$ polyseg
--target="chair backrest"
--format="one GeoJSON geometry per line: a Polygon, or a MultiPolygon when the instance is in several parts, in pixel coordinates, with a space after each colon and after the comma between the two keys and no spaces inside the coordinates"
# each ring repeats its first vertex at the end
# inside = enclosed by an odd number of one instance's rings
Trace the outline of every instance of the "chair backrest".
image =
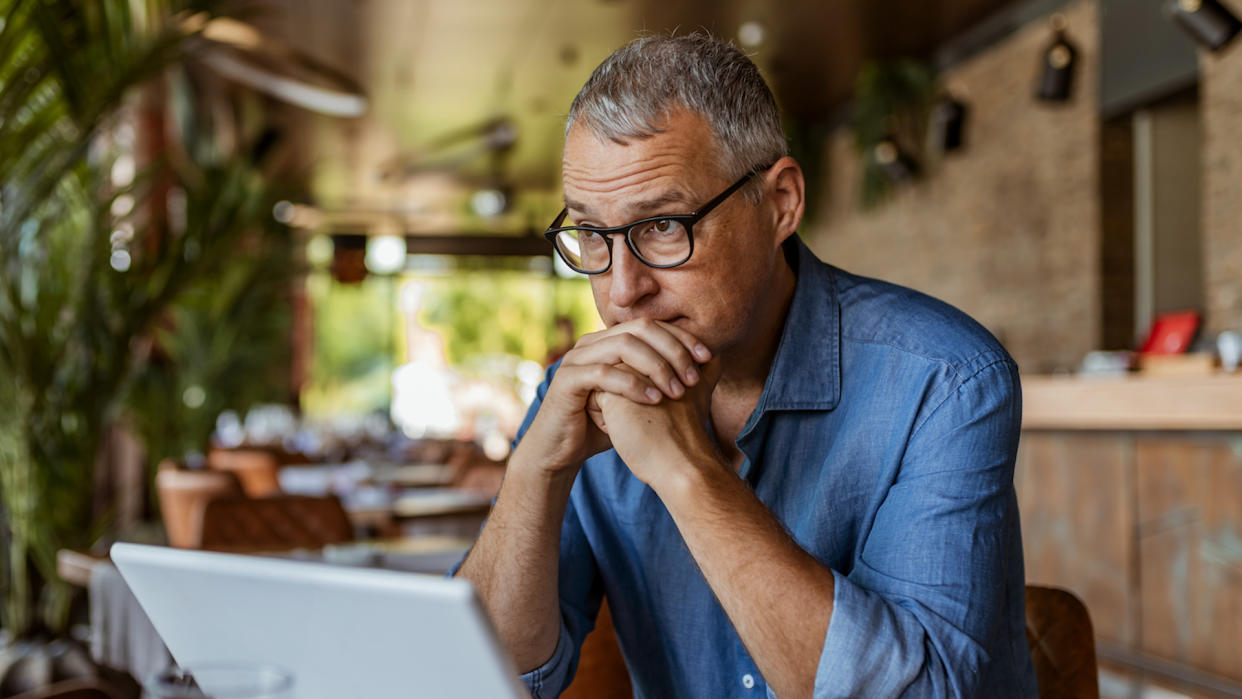
{"type": "Polygon", "coordinates": [[[227,471],[237,474],[245,494],[251,497],[267,497],[281,492],[278,477],[280,461],[274,453],[260,449],[212,449],[207,456],[207,462],[209,469],[227,471]]]}
{"type": "Polygon", "coordinates": [[[44,688],[20,694],[14,696],[10,699],[120,699],[126,695],[123,691],[101,680],[93,678],[77,678],[68,680],[62,680],[44,688]]]}
{"type": "Polygon", "coordinates": [[[243,493],[242,484],[233,472],[206,470],[188,470],[180,468],[173,462],[166,461],[160,464],[156,479],[156,485],[162,517],[170,546],[182,548],[201,548],[201,526],[203,510],[210,499],[225,496],[238,496],[243,493]]]}
{"type": "MultiPolygon", "coordinates": [[[[1098,699],[1099,691],[1093,629],[1087,608],[1074,594],[1062,589],[1030,585],[1026,589],[1026,636],[1036,673],[1041,699],[1098,699]]],[[[631,682],[618,645],[606,601],[601,609],[595,628],[584,641],[574,682],[562,695],[562,699],[617,698],[632,696],[631,682]]]]}
{"type": "Polygon", "coordinates": [[[583,642],[575,678],[566,691],[561,694],[561,699],[628,699],[633,696],[631,680],[618,644],[609,607],[605,601],[601,607],[594,629],[583,642]]]}
{"type": "Polygon", "coordinates": [[[316,497],[288,495],[278,495],[265,498],[238,496],[216,498],[208,502],[203,510],[201,544],[204,549],[239,551],[282,550],[297,548],[319,548],[329,544],[346,542],[354,538],[353,525],[336,496],[316,497]]]}
{"type": "Polygon", "coordinates": [[[1087,608],[1073,593],[1062,589],[1028,585],[1025,592],[1026,606],[1026,635],[1036,674],[1041,699],[1082,698],[1097,699],[1099,695],[1098,673],[1092,624],[1087,608]]]}

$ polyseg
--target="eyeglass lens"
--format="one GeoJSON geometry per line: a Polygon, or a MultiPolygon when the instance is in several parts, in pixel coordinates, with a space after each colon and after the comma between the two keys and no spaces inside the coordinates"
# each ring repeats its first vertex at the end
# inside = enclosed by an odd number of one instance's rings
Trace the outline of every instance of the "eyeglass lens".
{"type": "MultiPolygon", "coordinates": [[[[630,228],[627,233],[630,242],[640,258],[648,264],[660,266],[679,264],[690,256],[690,236],[682,222],[672,219],[660,219],[640,223],[630,228]]],[[[588,271],[598,271],[608,268],[610,260],[609,243],[606,236],[590,230],[572,229],[558,233],[556,237],[557,246],[573,267],[588,271]]]]}

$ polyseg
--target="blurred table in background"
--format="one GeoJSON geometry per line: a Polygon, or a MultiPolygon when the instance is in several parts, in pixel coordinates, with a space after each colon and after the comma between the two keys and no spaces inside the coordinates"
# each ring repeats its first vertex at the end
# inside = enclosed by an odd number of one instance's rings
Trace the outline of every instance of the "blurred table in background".
{"type": "Polygon", "coordinates": [[[355,461],[339,464],[287,465],[279,470],[278,477],[281,489],[284,493],[316,496],[334,494],[340,499],[355,526],[376,537],[435,535],[473,538],[481,526],[496,493],[490,490],[448,486],[460,472],[456,467],[439,464],[394,464],[379,462],[355,461]]]}

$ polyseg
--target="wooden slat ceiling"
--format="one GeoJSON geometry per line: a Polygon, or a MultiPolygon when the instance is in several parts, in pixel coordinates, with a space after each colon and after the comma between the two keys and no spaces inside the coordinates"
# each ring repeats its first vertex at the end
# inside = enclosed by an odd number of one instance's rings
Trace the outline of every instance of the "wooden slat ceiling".
{"type": "MultiPolygon", "coordinates": [[[[600,59],[639,32],[686,32],[702,27],[719,36],[733,38],[743,21],[760,21],[767,27],[767,40],[753,52],[755,60],[768,75],[787,114],[804,123],[823,122],[849,95],[856,71],[865,59],[927,55],[937,46],[1004,6],[1007,0],[272,0],[264,24],[305,50],[354,76],[369,91],[373,106],[368,116],[349,121],[318,119],[309,147],[314,151],[314,189],[321,206],[340,209],[417,210],[420,187],[468,190],[488,184],[498,172],[505,183],[526,190],[557,190],[563,115],[576,91],[600,59]],[[463,137],[446,146],[452,135],[497,118],[509,119],[518,132],[510,154],[498,160],[485,154],[478,139],[463,137]]],[[[441,231],[452,220],[436,222],[441,231]]]]}

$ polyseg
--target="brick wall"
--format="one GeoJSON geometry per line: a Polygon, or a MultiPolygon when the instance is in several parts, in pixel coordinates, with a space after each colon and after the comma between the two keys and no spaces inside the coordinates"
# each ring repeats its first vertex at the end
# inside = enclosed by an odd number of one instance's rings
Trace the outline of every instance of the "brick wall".
{"type": "MultiPolygon", "coordinates": [[[[1052,108],[1031,99],[1040,52],[1050,35],[1046,22],[1035,22],[946,74],[948,85],[964,89],[971,108],[967,149],[931,166],[925,180],[903,189],[877,211],[861,212],[858,205],[859,161],[846,128],[830,136],[816,196],[819,211],[804,232],[811,247],[824,258],[851,271],[880,277],[926,291],[964,309],[998,335],[1028,373],[1073,367],[1087,350],[1106,344],[1114,346],[1131,331],[1125,319],[1106,316],[1133,312],[1124,296],[1132,292],[1128,278],[1118,279],[1112,257],[1132,255],[1132,248],[1115,233],[1133,226],[1124,196],[1102,213],[1099,194],[1110,178],[1101,176],[1101,158],[1110,148],[1098,118],[1098,6],[1096,0],[1078,0],[1066,6],[1070,35],[1080,48],[1080,66],[1074,101],[1052,108]]],[[[1242,40],[1219,53],[1201,52],[1200,105],[1204,139],[1202,224],[1208,332],[1242,328],[1242,40]]],[[[1242,0],[1223,0],[1240,17],[1242,0]]]]}
{"type": "MultiPolygon", "coordinates": [[[[1242,329],[1242,36],[1219,54],[1201,53],[1201,106],[1204,130],[1203,181],[1203,225],[1208,331],[1215,332],[1226,329],[1242,329]]],[[[1235,14],[1242,16],[1242,3],[1237,0],[1223,0],[1235,14]]]]}
{"type": "MultiPolygon", "coordinates": [[[[1096,0],[1080,0],[1065,6],[1071,40],[1078,44],[1080,61],[1073,101],[1050,107],[1033,99],[1041,52],[1052,34],[1046,22],[1035,22],[947,73],[947,84],[963,91],[971,108],[966,151],[951,154],[931,168],[923,181],[904,189],[875,211],[862,212],[858,206],[859,161],[846,128],[830,137],[819,186],[816,218],[804,232],[811,247],[824,259],[853,272],[874,276],[917,288],[958,306],[996,333],[1027,373],[1075,366],[1086,351],[1097,346],[1101,332],[1100,261],[1098,71],[1098,25],[1096,0]]],[[[1242,78],[1242,63],[1232,68],[1242,78]]]]}

